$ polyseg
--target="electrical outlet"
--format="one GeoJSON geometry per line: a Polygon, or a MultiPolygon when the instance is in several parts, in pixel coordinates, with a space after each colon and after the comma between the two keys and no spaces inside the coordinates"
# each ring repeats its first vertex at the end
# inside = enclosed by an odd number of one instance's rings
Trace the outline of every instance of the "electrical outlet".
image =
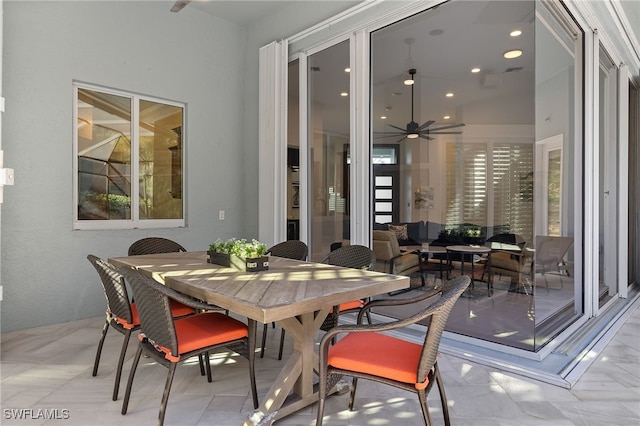
{"type": "Polygon", "coordinates": [[[225,220],[225,212],[224,210],[220,210],[219,213],[219,220],[221,221],[225,220]]]}

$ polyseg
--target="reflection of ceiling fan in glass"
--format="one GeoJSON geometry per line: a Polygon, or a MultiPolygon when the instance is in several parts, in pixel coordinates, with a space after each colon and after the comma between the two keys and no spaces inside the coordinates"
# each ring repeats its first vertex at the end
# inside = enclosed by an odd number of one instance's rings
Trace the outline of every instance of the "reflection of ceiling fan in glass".
{"type": "Polygon", "coordinates": [[[435,120],[429,120],[420,125],[414,120],[414,86],[416,70],[417,69],[413,68],[409,70],[411,76],[410,80],[411,88],[411,121],[407,124],[405,128],[389,124],[386,124],[398,131],[386,132],[374,132],[375,138],[402,137],[396,142],[400,142],[406,139],[411,139],[420,138],[428,140],[432,140],[435,139],[429,135],[461,134],[461,131],[451,131],[447,132],[442,130],[446,130],[465,126],[465,124],[454,124],[431,128],[430,126],[435,125],[435,120]]]}

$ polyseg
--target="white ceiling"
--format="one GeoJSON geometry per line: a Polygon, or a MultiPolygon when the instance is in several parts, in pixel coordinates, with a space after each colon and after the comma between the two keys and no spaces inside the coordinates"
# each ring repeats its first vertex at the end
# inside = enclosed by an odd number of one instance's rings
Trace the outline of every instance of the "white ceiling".
{"type": "Polygon", "coordinates": [[[300,3],[300,1],[265,1],[267,0],[259,1],[238,0],[232,1],[209,0],[193,0],[185,7],[198,10],[239,25],[246,26],[253,21],[296,3],[300,3]]]}

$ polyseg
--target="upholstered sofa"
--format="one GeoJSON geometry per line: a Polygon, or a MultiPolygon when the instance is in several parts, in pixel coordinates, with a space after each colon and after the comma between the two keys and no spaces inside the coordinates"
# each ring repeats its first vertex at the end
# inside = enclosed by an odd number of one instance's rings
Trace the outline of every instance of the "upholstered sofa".
{"type": "Polygon", "coordinates": [[[375,223],[373,229],[378,230],[391,231],[395,232],[400,246],[419,245],[423,242],[435,243],[435,245],[474,244],[484,244],[486,235],[493,235],[508,232],[509,225],[501,225],[489,227],[466,223],[451,225],[446,225],[436,222],[419,220],[414,222],[384,223],[386,224],[375,223]]]}

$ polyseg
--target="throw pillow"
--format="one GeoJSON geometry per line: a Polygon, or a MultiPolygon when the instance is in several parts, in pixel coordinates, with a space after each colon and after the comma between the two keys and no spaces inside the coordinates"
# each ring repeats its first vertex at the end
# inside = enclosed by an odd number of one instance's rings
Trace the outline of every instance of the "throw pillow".
{"type": "Polygon", "coordinates": [[[390,225],[392,224],[388,225],[390,231],[396,232],[395,233],[398,240],[408,240],[408,238],[407,225],[390,225]]]}

